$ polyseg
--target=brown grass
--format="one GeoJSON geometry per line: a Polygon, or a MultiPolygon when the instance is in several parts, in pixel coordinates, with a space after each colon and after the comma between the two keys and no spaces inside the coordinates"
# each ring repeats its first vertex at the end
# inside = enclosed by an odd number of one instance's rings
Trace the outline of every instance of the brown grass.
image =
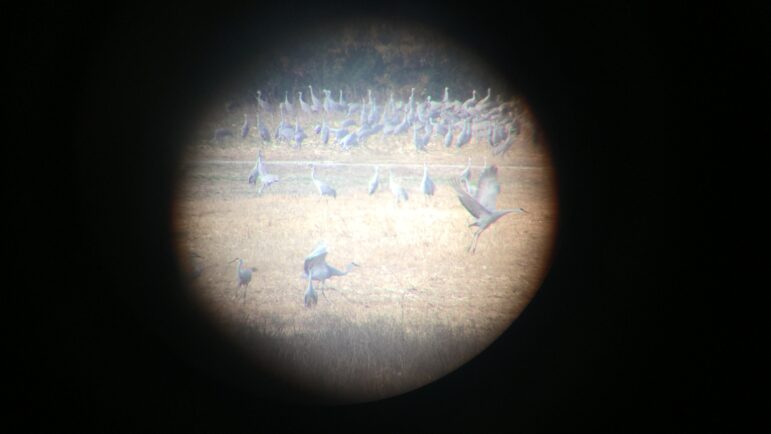
{"type": "Polygon", "coordinates": [[[190,160],[185,166],[175,211],[181,257],[193,250],[202,256],[203,272],[192,289],[199,301],[222,325],[246,342],[261,342],[255,354],[271,354],[270,362],[283,367],[285,374],[316,391],[329,392],[344,400],[370,400],[407,391],[444,375],[480,351],[508,327],[533,296],[547,270],[556,219],[552,171],[545,149],[526,140],[533,135],[526,130],[504,158],[493,158],[482,140],[461,148],[445,150],[434,139],[426,154],[411,149],[411,139],[373,137],[366,145],[347,152],[319,144],[310,121],[303,125],[310,136],[300,151],[283,144],[258,145],[255,136],[214,146],[204,141],[191,147],[190,160]],[[472,177],[479,173],[483,155],[500,166],[498,208],[524,207],[529,213],[506,215],[481,235],[476,254],[466,252],[474,229],[467,226],[471,219],[448,184],[472,156],[475,162],[472,177]],[[321,239],[329,247],[328,263],[341,269],[351,260],[361,265],[346,276],[330,279],[315,309],[305,309],[302,300],[307,283],[301,276],[303,259],[321,239]],[[282,179],[259,196],[245,180],[260,146],[268,161],[327,161],[352,165],[317,164],[317,176],[337,188],[338,199],[320,199],[310,179],[308,164],[268,164],[268,169],[282,179]],[[243,301],[236,298],[236,266],[227,262],[237,256],[258,269],[243,301]],[[389,165],[410,194],[409,202],[396,206],[387,187],[389,165]],[[418,191],[424,160],[437,186],[437,194],[427,202],[418,191]],[[381,164],[381,190],[371,197],[365,192],[373,167],[358,163],[381,164]]]}

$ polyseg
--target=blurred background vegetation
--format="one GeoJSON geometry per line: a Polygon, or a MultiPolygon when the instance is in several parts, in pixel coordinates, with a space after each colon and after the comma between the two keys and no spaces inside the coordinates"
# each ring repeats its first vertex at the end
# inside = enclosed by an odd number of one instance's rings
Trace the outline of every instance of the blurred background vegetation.
{"type": "Polygon", "coordinates": [[[450,98],[462,101],[472,96],[472,89],[476,89],[481,99],[490,87],[494,98],[500,94],[503,99],[508,99],[512,90],[506,81],[469,50],[455,43],[451,38],[414,25],[379,22],[355,22],[342,27],[320,26],[260,44],[271,48],[255,55],[255,68],[250,73],[248,92],[253,95],[259,88],[269,102],[283,101],[285,91],[294,104],[297,100],[297,91],[302,91],[307,102],[308,85],[313,85],[316,97],[323,97],[321,89],[329,89],[336,101],[342,89],[345,101],[358,101],[367,95],[367,89],[371,88],[380,102],[385,101],[393,90],[396,99],[408,99],[410,88],[415,87],[416,97],[423,99],[429,94],[435,100],[442,99],[445,85],[450,88],[450,98]]]}

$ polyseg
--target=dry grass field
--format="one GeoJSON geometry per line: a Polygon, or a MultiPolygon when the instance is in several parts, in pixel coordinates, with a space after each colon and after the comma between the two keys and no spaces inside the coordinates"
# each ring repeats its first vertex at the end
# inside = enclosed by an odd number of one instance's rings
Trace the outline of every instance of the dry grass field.
{"type": "MultiPolygon", "coordinates": [[[[503,157],[493,157],[485,140],[478,136],[462,149],[442,148],[439,137],[433,139],[426,154],[415,151],[411,134],[398,137],[371,136],[365,144],[346,152],[331,144],[323,146],[312,129],[316,119],[300,120],[309,137],[298,151],[283,143],[262,143],[253,129],[248,139],[232,138],[216,143],[209,139],[210,127],[190,147],[188,159],[182,164],[180,185],[175,206],[175,222],[181,259],[195,252],[203,273],[192,281],[191,290],[211,316],[263,362],[268,363],[309,393],[318,393],[322,399],[345,402],[373,400],[411,390],[444,375],[480,352],[508,327],[535,294],[548,269],[557,215],[553,173],[545,146],[533,143],[532,123],[527,123],[511,150],[503,157]],[[523,207],[528,213],[506,215],[481,234],[475,255],[467,251],[475,228],[467,227],[471,220],[449,183],[465,166],[469,156],[472,160],[472,179],[475,183],[484,160],[499,167],[498,209],[523,207]],[[347,275],[328,280],[315,308],[305,308],[302,300],[308,281],[301,277],[303,260],[321,240],[328,246],[327,262],[340,269],[353,260],[360,266],[347,275]],[[268,171],[281,178],[260,196],[246,180],[259,148],[263,150],[268,171]],[[236,256],[257,270],[243,300],[237,291],[236,256]],[[320,198],[310,178],[309,161],[317,162],[316,176],[337,189],[337,198],[320,198]],[[388,167],[410,194],[409,201],[397,205],[388,188],[388,167]],[[427,199],[419,192],[423,161],[437,186],[436,196],[427,199]],[[375,163],[381,166],[381,189],[370,197],[366,191],[375,163]]],[[[239,132],[243,114],[234,114],[226,125],[239,132]]],[[[266,119],[269,128],[276,126],[273,118],[266,119]]]]}

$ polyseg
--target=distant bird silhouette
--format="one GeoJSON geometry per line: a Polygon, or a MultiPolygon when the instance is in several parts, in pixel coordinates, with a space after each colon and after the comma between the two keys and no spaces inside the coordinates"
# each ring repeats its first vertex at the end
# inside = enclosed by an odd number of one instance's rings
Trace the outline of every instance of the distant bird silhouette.
{"type": "Polygon", "coordinates": [[[311,85],[309,85],[310,94],[311,100],[311,106],[314,112],[318,112],[321,108],[321,104],[317,97],[314,95],[313,90],[311,85]]]}
{"type": "Polygon", "coordinates": [[[296,119],[296,122],[293,136],[296,146],[297,149],[301,148],[302,141],[307,137],[307,136],[300,126],[299,121],[299,119],[296,119]]]}
{"type": "Polygon", "coordinates": [[[506,153],[511,147],[514,141],[515,132],[513,126],[509,124],[508,131],[508,135],[504,141],[494,146],[492,150],[493,155],[501,155],[506,153]]]}
{"type": "Polygon", "coordinates": [[[329,139],[330,135],[330,130],[326,122],[326,119],[323,119],[321,128],[320,132],[321,136],[321,140],[324,145],[328,144],[329,139]]]}
{"type": "Polygon", "coordinates": [[[336,199],[336,193],[335,189],[325,182],[320,180],[315,177],[315,165],[311,164],[312,171],[311,172],[311,177],[314,184],[319,192],[320,196],[330,196],[336,199]]]}
{"type": "Polygon", "coordinates": [[[244,122],[242,126],[241,133],[241,138],[245,140],[248,136],[250,129],[250,122],[246,113],[244,113],[244,122]]]}
{"type": "Polygon", "coordinates": [[[426,147],[429,141],[430,137],[430,133],[421,137],[418,133],[420,127],[417,125],[413,125],[413,140],[416,150],[421,151],[426,151],[426,147]]]}
{"type": "Polygon", "coordinates": [[[284,107],[289,115],[294,114],[294,108],[293,106],[288,99],[288,90],[287,92],[286,90],[285,95],[284,107]]]}
{"type": "Polygon", "coordinates": [[[260,137],[263,142],[271,142],[271,136],[269,131],[265,125],[262,121],[258,113],[256,116],[257,120],[257,125],[256,127],[259,133],[260,137]]]}
{"type": "Polygon", "coordinates": [[[370,195],[374,194],[377,190],[379,186],[379,166],[375,166],[375,173],[371,179],[369,183],[368,190],[368,194],[370,195]]]}
{"type": "Polygon", "coordinates": [[[444,137],[444,141],[443,144],[446,148],[451,146],[452,145],[453,135],[452,129],[453,128],[449,127],[444,137]]]}
{"type": "Polygon", "coordinates": [[[311,106],[309,105],[303,100],[302,95],[302,91],[298,91],[298,97],[301,109],[304,113],[309,114],[311,113],[311,106]]]}
{"type": "Polygon", "coordinates": [[[462,130],[458,137],[456,144],[456,147],[459,148],[470,142],[472,136],[471,125],[471,120],[466,119],[462,130]]]}
{"type": "Polygon", "coordinates": [[[424,168],[423,177],[421,183],[421,190],[426,197],[434,195],[435,189],[435,185],[431,178],[429,177],[428,172],[427,165],[424,161],[424,168]]]}
{"type": "Polygon", "coordinates": [[[497,196],[500,190],[499,184],[497,180],[497,168],[494,164],[481,172],[478,183],[476,193],[473,197],[461,187],[459,180],[453,183],[453,186],[461,203],[475,219],[468,227],[475,226],[479,228],[475,233],[471,244],[468,249],[471,253],[475,252],[478,239],[482,232],[496,221],[505,215],[514,212],[526,212],[521,208],[498,210],[495,209],[497,196]]]}
{"type": "Polygon", "coordinates": [[[259,89],[257,92],[257,100],[260,110],[265,111],[269,111],[270,107],[268,103],[261,97],[261,92],[259,89]]]}

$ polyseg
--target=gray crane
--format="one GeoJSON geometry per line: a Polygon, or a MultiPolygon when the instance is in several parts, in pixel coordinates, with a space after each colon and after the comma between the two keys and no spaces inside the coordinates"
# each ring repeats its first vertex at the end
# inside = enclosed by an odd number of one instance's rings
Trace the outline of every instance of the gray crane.
{"type": "Polygon", "coordinates": [[[470,142],[472,137],[471,124],[472,121],[470,119],[466,119],[462,130],[458,137],[456,144],[456,147],[459,148],[470,142]]]}
{"type": "Polygon", "coordinates": [[[244,261],[240,258],[236,258],[229,263],[232,263],[238,260],[237,271],[238,285],[237,289],[244,288],[243,299],[245,300],[246,296],[246,292],[249,284],[252,278],[252,273],[257,271],[256,267],[243,267],[244,261]]]}
{"type": "Polygon", "coordinates": [[[463,109],[468,110],[469,108],[474,106],[476,101],[476,90],[474,89],[472,93],[472,98],[470,98],[463,103],[462,106],[463,109]]]}
{"type": "Polygon", "coordinates": [[[325,281],[333,277],[339,276],[343,276],[349,273],[353,268],[359,266],[355,262],[351,262],[346,265],[345,270],[339,270],[327,264],[326,257],[328,253],[326,245],[321,241],[305,259],[303,267],[303,278],[307,278],[311,281],[320,281],[322,294],[326,297],[324,293],[325,281]]]}
{"type": "Polygon", "coordinates": [[[313,111],[318,112],[321,108],[321,104],[320,102],[313,92],[312,86],[310,84],[309,87],[311,100],[311,104],[313,111]]]}
{"type": "Polygon", "coordinates": [[[289,115],[294,114],[294,108],[293,106],[288,99],[288,91],[285,91],[285,96],[284,107],[289,115]]]}
{"type": "Polygon", "coordinates": [[[241,137],[242,139],[246,139],[248,137],[250,129],[251,124],[246,113],[244,113],[244,122],[242,126],[241,133],[241,137]]]}
{"type": "Polygon", "coordinates": [[[265,125],[262,121],[259,115],[259,113],[256,114],[257,122],[257,127],[256,127],[263,142],[271,142],[271,136],[269,131],[265,125]]]}
{"type": "Polygon", "coordinates": [[[508,136],[504,141],[499,143],[493,147],[492,151],[493,155],[501,155],[508,151],[513,143],[515,134],[513,126],[509,124],[508,131],[508,136]]]}
{"type": "Polygon", "coordinates": [[[261,149],[258,153],[258,158],[256,163],[249,175],[248,180],[249,184],[255,184],[258,177],[261,184],[258,194],[261,194],[264,189],[274,183],[279,181],[279,178],[275,175],[269,174],[264,166],[262,153],[261,149]]]}
{"type": "Polygon", "coordinates": [[[429,142],[431,134],[421,135],[418,134],[418,130],[421,128],[416,123],[413,127],[413,140],[416,150],[421,151],[426,151],[426,147],[429,142]]]}
{"type": "Polygon", "coordinates": [[[389,169],[389,187],[391,191],[395,198],[397,205],[401,201],[408,201],[408,196],[407,191],[399,184],[394,180],[391,169],[389,169]]]}
{"type": "Polygon", "coordinates": [[[298,97],[301,109],[304,113],[309,114],[311,113],[311,107],[303,100],[302,95],[302,91],[298,91],[298,97]]]}
{"type": "Polygon", "coordinates": [[[260,110],[265,111],[269,111],[270,107],[268,103],[261,97],[261,90],[257,90],[257,100],[260,110]]]}
{"type": "Polygon", "coordinates": [[[326,122],[326,118],[325,117],[322,121],[321,131],[320,129],[321,140],[324,145],[328,144],[330,134],[330,130],[326,122]]]}
{"type": "Polygon", "coordinates": [[[476,108],[480,110],[482,110],[486,109],[490,99],[491,95],[491,88],[487,88],[487,95],[477,103],[473,106],[476,108]]]}
{"type": "Polygon", "coordinates": [[[299,121],[299,119],[296,119],[296,122],[293,136],[294,142],[295,140],[296,147],[298,150],[301,146],[302,142],[307,136],[300,126],[299,121]]]}
{"type": "Polygon", "coordinates": [[[375,165],[375,172],[373,176],[369,182],[368,190],[368,194],[371,195],[375,193],[378,189],[379,185],[379,166],[375,165]]]}
{"type": "Polygon", "coordinates": [[[479,228],[474,234],[472,242],[468,249],[471,254],[475,252],[478,239],[481,233],[488,227],[503,216],[513,212],[525,212],[523,208],[519,208],[500,210],[496,210],[496,201],[500,188],[497,178],[497,166],[493,165],[483,170],[480,175],[475,194],[472,196],[462,188],[459,181],[454,182],[453,186],[461,203],[475,219],[468,227],[476,226],[479,228]]]}
{"type": "Polygon", "coordinates": [[[426,197],[434,195],[435,191],[435,185],[431,178],[429,177],[428,172],[427,165],[424,161],[424,168],[423,177],[421,183],[421,190],[426,197]]]}
{"type": "Polygon", "coordinates": [[[444,141],[443,143],[445,148],[449,148],[452,144],[453,136],[452,127],[448,127],[446,133],[444,137],[444,141]]]}
{"type": "Polygon", "coordinates": [[[315,177],[315,165],[311,164],[312,171],[311,172],[311,176],[312,180],[316,187],[319,192],[320,196],[330,196],[336,199],[336,191],[330,185],[325,182],[320,180],[315,177]]]}

